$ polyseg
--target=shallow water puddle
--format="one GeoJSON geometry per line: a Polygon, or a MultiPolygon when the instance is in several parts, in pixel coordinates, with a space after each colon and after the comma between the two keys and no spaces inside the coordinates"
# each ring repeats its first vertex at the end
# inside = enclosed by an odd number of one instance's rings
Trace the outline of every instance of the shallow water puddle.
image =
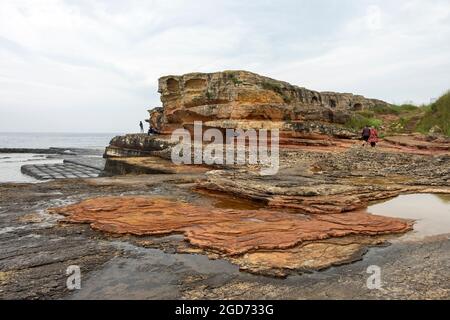
{"type": "MultiPolygon", "coordinates": [[[[73,300],[85,299],[180,299],[182,294],[180,290],[183,283],[194,283],[199,280],[207,286],[222,284],[239,275],[239,268],[224,260],[210,260],[207,256],[191,254],[170,254],[158,249],[149,249],[135,246],[125,242],[117,241],[113,243],[119,248],[124,249],[127,254],[127,257],[116,257],[106,263],[102,269],[94,272],[91,276],[83,280],[81,290],[76,292],[68,298],[73,300]]],[[[245,278],[251,278],[248,274],[245,278]]]]}
{"type": "Polygon", "coordinates": [[[385,216],[416,220],[414,231],[402,236],[399,240],[411,240],[422,239],[426,237],[446,234],[450,234],[450,194],[413,194],[409,195],[402,195],[388,201],[372,205],[368,207],[368,211],[374,214],[385,216]]]}

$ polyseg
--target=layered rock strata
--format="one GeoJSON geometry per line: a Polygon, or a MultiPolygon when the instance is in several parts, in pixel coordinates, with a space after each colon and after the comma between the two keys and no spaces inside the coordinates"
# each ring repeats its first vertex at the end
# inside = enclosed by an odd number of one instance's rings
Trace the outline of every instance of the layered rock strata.
{"type": "Polygon", "coordinates": [[[223,170],[210,171],[207,175],[207,180],[199,183],[198,188],[224,193],[232,194],[239,197],[262,202],[269,206],[276,207],[291,208],[312,214],[324,214],[346,212],[367,207],[370,201],[382,200],[406,193],[450,193],[450,155],[445,154],[433,156],[419,155],[397,152],[385,152],[357,147],[353,147],[344,152],[308,152],[302,151],[284,152],[280,153],[280,171],[275,175],[266,177],[251,168],[247,168],[233,171],[223,170]]]}
{"type": "Polygon", "coordinates": [[[160,155],[170,148],[173,145],[168,138],[160,137],[157,139],[154,135],[138,134],[129,134],[122,136],[116,136],[111,140],[109,145],[106,149],[104,155],[105,158],[114,157],[130,157],[141,156],[160,155]]]}
{"type": "Polygon", "coordinates": [[[138,197],[93,199],[53,211],[66,215],[67,222],[88,223],[95,229],[112,233],[140,235],[162,235],[181,233],[191,245],[185,252],[208,254],[213,257],[223,257],[251,272],[283,276],[291,270],[316,270],[359,259],[369,246],[382,244],[392,235],[412,230],[411,222],[368,214],[365,210],[370,202],[394,197],[406,193],[450,193],[450,154],[447,141],[440,139],[431,140],[421,136],[394,136],[380,141],[376,149],[364,148],[358,138],[359,134],[351,131],[342,126],[355,111],[385,106],[384,102],[350,94],[321,93],[243,71],[231,71],[211,74],[189,74],[182,76],[168,76],[160,79],[159,90],[163,107],[151,110],[149,123],[163,134],[155,136],[131,135],[114,138],[104,154],[109,158],[106,168],[113,173],[160,173],[178,175],[192,172],[202,177],[190,186],[198,193],[251,200],[264,208],[254,209],[207,207],[161,198],[138,197]],[[169,135],[174,129],[185,128],[192,133],[194,121],[203,121],[204,128],[235,129],[278,129],[280,133],[279,172],[270,176],[261,176],[259,165],[176,166],[169,160],[174,144],[169,135]]]}
{"type": "Polygon", "coordinates": [[[163,132],[168,133],[175,128],[185,125],[191,124],[196,120],[203,121],[208,126],[223,128],[228,127],[241,127],[251,121],[250,127],[256,128],[275,128],[283,127],[285,123],[294,122],[316,121],[330,123],[345,123],[349,118],[351,112],[387,105],[382,101],[348,93],[319,92],[296,86],[246,71],[225,71],[214,73],[192,73],[179,76],[166,76],[159,79],[159,90],[163,107],[158,109],[151,110],[149,122],[163,132]]]}
{"type": "Polygon", "coordinates": [[[64,222],[79,223],[89,223],[93,229],[116,234],[149,235],[166,235],[180,232],[190,244],[208,252],[212,252],[245,266],[245,270],[298,269],[318,269],[342,262],[350,258],[368,244],[376,244],[380,240],[370,239],[374,236],[405,232],[412,229],[412,223],[404,220],[373,215],[360,211],[354,211],[342,214],[314,215],[305,215],[264,209],[254,210],[222,209],[195,205],[164,198],[128,196],[129,197],[110,197],[89,199],[73,205],[49,210],[66,216],[64,222]],[[335,252],[313,262],[308,262],[314,255],[313,250],[317,254],[325,249],[336,248],[335,252]],[[367,240],[357,243],[349,240],[348,236],[365,236],[367,240]]]}
{"type": "MultiPolygon", "coordinates": [[[[168,159],[170,146],[169,137],[173,130],[183,128],[193,132],[194,121],[202,121],[203,129],[216,128],[221,130],[232,129],[279,130],[279,143],[281,149],[308,149],[326,151],[342,151],[348,149],[359,137],[359,133],[342,126],[358,111],[387,107],[387,103],[382,101],[348,93],[320,92],[307,89],[245,71],[225,71],[213,73],[192,73],[179,76],[165,76],[159,79],[159,91],[161,95],[162,107],[151,109],[148,123],[162,134],[157,137],[143,135],[128,135],[113,138],[105,153],[105,157],[161,156],[168,159]]],[[[448,152],[448,141],[421,141],[398,136],[384,140],[381,147],[395,151],[404,151],[413,153],[448,152]]]]}

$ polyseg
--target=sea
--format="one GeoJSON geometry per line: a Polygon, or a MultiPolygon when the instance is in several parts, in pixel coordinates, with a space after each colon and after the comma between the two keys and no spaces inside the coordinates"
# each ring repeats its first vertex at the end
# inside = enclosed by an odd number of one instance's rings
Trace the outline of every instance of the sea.
{"type": "MultiPolygon", "coordinates": [[[[45,149],[54,148],[61,148],[69,152],[73,149],[79,149],[86,150],[90,157],[100,157],[105,148],[114,136],[124,134],[122,133],[0,133],[0,149],[7,148],[45,149]]],[[[0,183],[11,182],[40,182],[37,180],[21,173],[21,166],[27,164],[43,164],[62,163],[65,157],[53,154],[29,153],[8,153],[0,152],[0,183]]]]}

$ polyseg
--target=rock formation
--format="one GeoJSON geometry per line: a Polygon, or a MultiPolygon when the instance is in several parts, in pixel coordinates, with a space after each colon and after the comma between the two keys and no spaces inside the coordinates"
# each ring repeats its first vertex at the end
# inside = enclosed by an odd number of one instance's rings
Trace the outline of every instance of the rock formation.
{"type": "Polygon", "coordinates": [[[208,172],[206,180],[199,183],[196,188],[225,193],[263,203],[268,207],[293,209],[304,214],[334,214],[364,209],[368,206],[369,202],[391,198],[405,193],[450,193],[450,159],[448,155],[435,156],[431,158],[427,156],[387,152],[367,152],[354,147],[347,151],[334,153],[330,152],[293,151],[284,153],[279,157],[282,167],[276,175],[265,177],[248,168],[239,170],[216,170],[208,172]]]}
{"type": "Polygon", "coordinates": [[[160,155],[163,151],[168,149],[171,145],[168,139],[155,139],[155,136],[151,136],[140,134],[126,134],[128,135],[114,137],[110,142],[110,145],[106,148],[105,153],[105,157],[126,157],[143,156],[160,155]]]}
{"type": "Polygon", "coordinates": [[[397,135],[382,139],[376,148],[364,148],[356,139],[359,135],[342,125],[356,111],[386,106],[385,102],[354,95],[313,91],[244,71],[228,71],[208,74],[194,73],[181,76],[169,76],[159,79],[159,90],[163,107],[151,110],[149,123],[163,134],[154,136],[138,134],[114,137],[104,155],[108,158],[106,169],[113,174],[141,173],[182,175],[195,173],[199,178],[186,187],[195,195],[186,202],[161,198],[142,197],[102,198],[90,199],[74,205],[53,210],[67,216],[66,222],[88,223],[95,229],[112,233],[153,236],[181,233],[192,247],[187,252],[205,253],[210,256],[226,258],[247,271],[275,275],[286,275],[289,270],[319,269],[359,259],[368,246],[380,244],[391,234],[406,232],[412,228],[411,222],[372,215],[365,211],[370,202],[391,198],[406,193],[450,193],[450,157],[448,140],[408,135],[397,135]],[[228,164],[209,166],[174,165],[170,158],[174,143],[170,141],[170,133],[177,128],[192,129],[194,121],[202,121],[204,126],[222,129],[280,129],[279,172],[270,176],[261,176],[258,164],[228,164]],[[194,198],[214,194],[248,200],[263,207],[258,209],[206,207],[189,202],[194,198]]]}
{"type": "Polygon", "coordinates": [[[321,92],[313,91],[246,71],[225,71],[214,73],[192,73],[180,76],[166,76],[159,79],[159,90],[163,107],[151,110],[149,122],[164,133],[168,133],[172,130],[181,126],[189,126],[196,120],[202,120],[208,126],[222,128],[264,128],[268,129],[275,128],[286,130],[293,130],[292,123],[313,121],[342,124],[348,120],[351,112],[358,110],[369,109],[379,105],[386,105],[386,102],[348,93],[321,92]]]}
{"type": "Polygon", "coordinates": [[[360,210],[346,213],[308,216],[280,211],[259,209],[255,210],[222,209],[210,207],[202,207],[165,198],[137,196],[120,197],[92,198],[77,204],[50,210],[51,212],[66,215],[65,221],[75,223],[88,223],[95,229],[116,234],[149,235],[166,235],[174,233],[182,233],[189,242],[194,246],[230,259],[235,263],[245,265],[246,270],[253,271],[267,269],[318,269],[342,262],[361,250],[364,245],[378,243],[368,236],[407,232],[412,228],[412,223],[404,220],[373,215],[360,210]],[[366,236],[365,241],[349,241],[347,236],[366,236]],[[321,259],[309,260],[322,254],[321,259]]]}

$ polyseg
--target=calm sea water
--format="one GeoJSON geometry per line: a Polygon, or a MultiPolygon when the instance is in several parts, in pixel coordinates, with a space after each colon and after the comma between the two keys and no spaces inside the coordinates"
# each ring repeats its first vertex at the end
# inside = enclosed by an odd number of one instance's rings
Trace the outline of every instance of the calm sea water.
{"type": "Polygon", "coordinates": [[[52,147],[65,148],[78,148],[101,149],[107,146],[112,138],[121,133],[0,133],[0,148],[48,148],[52,147]]]}
{"type": "MultiPolygon", "coordinates": [[[[44,149],[54,147],[72,149],[70,148],[103,150],[114,136],[118,135],[118,133],[0,133],[0,148],[21,148],[44,149]]],[[[20,169],[22,165],[31,164],[63,163],[63,156],[27,153],[0,153],[0,183],[5,182],[37,182],[37,180],[31,177],[22,174],[20,169]]]]}

